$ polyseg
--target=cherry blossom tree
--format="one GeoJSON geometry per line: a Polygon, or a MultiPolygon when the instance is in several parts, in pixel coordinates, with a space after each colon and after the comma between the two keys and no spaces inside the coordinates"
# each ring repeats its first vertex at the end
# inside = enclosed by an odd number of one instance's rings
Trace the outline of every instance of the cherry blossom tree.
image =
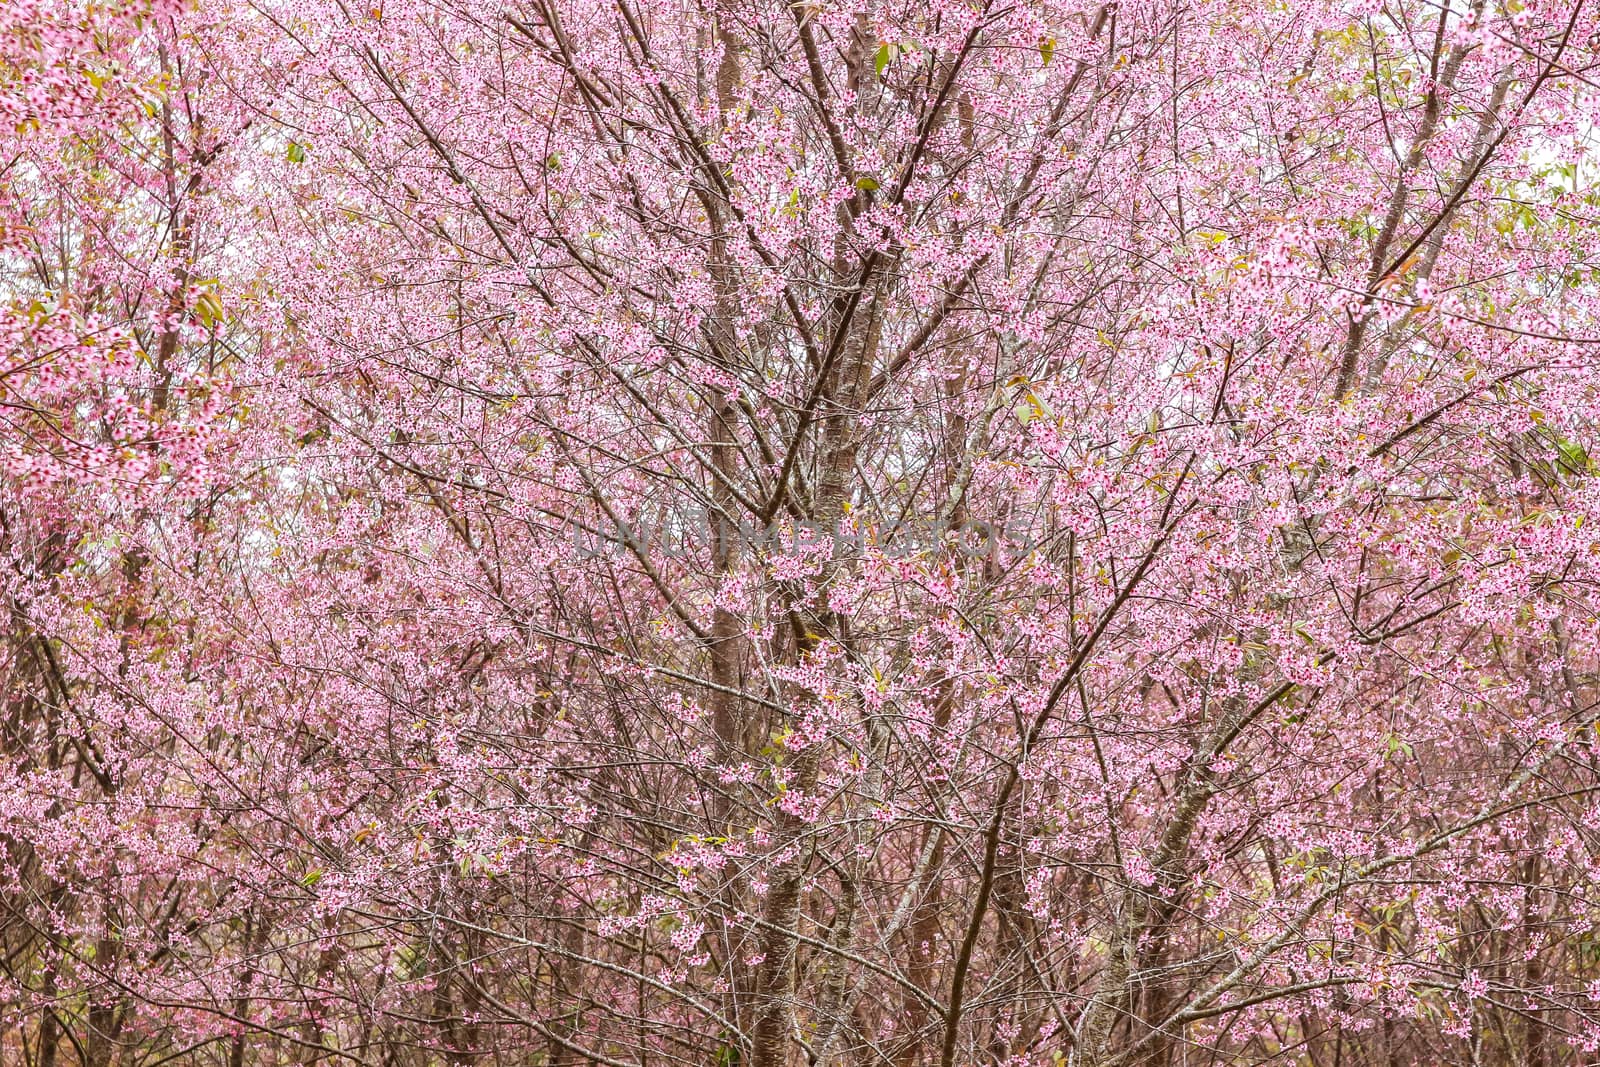
{"type": "Polygon", "coordinates": [[[0,800],[4,1058],[30,1064],[1056,1065],[1572,1063],[1600,1051],[1600,626],[1596,610],[1600,293],[1593,142],[1600,12],[1581,0],[1412,2],[665,3],[658,0],[220,0],[116,7],[53,0],[0,13],[0,219],[4,745],[0,800]]]}

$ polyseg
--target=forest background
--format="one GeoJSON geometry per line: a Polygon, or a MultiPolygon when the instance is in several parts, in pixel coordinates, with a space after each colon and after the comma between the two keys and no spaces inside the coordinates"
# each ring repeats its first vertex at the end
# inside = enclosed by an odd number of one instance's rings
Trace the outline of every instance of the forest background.
{"type": "Polygon", "coordinates": [[[7,0],[0,27],[0,1061],[32,1067],[538,1065],[824,1067],[1578,1064],[1600,1056],[1600,466],[1599,3],[1573,0],[7,0]]]}

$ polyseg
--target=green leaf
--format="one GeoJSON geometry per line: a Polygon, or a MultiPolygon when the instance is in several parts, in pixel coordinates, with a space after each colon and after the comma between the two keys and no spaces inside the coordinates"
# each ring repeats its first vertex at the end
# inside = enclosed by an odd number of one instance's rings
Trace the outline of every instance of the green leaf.
{"type": "Polygon", "coordinates": [[[893,59],[897,51],[897,46],[886,43],[882,43],[875,56],[874,63],[875,72],[881,78],[884,72],[893,59]]]}
{"type": "Polygon", "coordinates": [[[287,157],[289,161],[298,164],[304,162],[306,155],[306,147],[298,141],[290,141],[287,151],[287,157]]]}
{"type": "Polygon", "coordinates": [[[213,328],[223,321],[224,315],[223,307],[220,299],[215,293],[207,292],[198,297],[196,308],[197,314],[204,326],[208,328],[213,328]]]}
{"type": "Polygon", "coordinates": [[[1589,472],[1594,468],[1591,459],[1581,444],[1568,439],[1562,438],[1557,442],[1557,449],[1562,462],[1569,472],[1576,474],[1589,472]]]}
{"type": "Polygon", "coordinates": [[[1039,51],[1044,66],[1048,66],[1052,60],[1056,45],[1056,39],[1052,37],[1041,38],[1039,45],[1039,51]]]}
{"type": "Polygon", "coordinates": [[[1397,734],[1389,733],[1385,738],[1388,755],[1392,757],[1403,755],[1407,759],[1415,758],[1414,747],[1397,734]]]}

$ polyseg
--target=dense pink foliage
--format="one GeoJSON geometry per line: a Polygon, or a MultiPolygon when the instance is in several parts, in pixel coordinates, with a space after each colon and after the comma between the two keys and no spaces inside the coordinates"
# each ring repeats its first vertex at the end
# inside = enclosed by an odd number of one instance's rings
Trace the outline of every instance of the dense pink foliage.
{"type": "Polygon", "coordinates": [[[0,1062],[33,1065],[844,1065],[1563,1064],[1600,1057],[1600,349],[1600,4],[1592,0],[971,0],[701,3],[654,0],[6,0],[0,22],[0,1062]]]}

